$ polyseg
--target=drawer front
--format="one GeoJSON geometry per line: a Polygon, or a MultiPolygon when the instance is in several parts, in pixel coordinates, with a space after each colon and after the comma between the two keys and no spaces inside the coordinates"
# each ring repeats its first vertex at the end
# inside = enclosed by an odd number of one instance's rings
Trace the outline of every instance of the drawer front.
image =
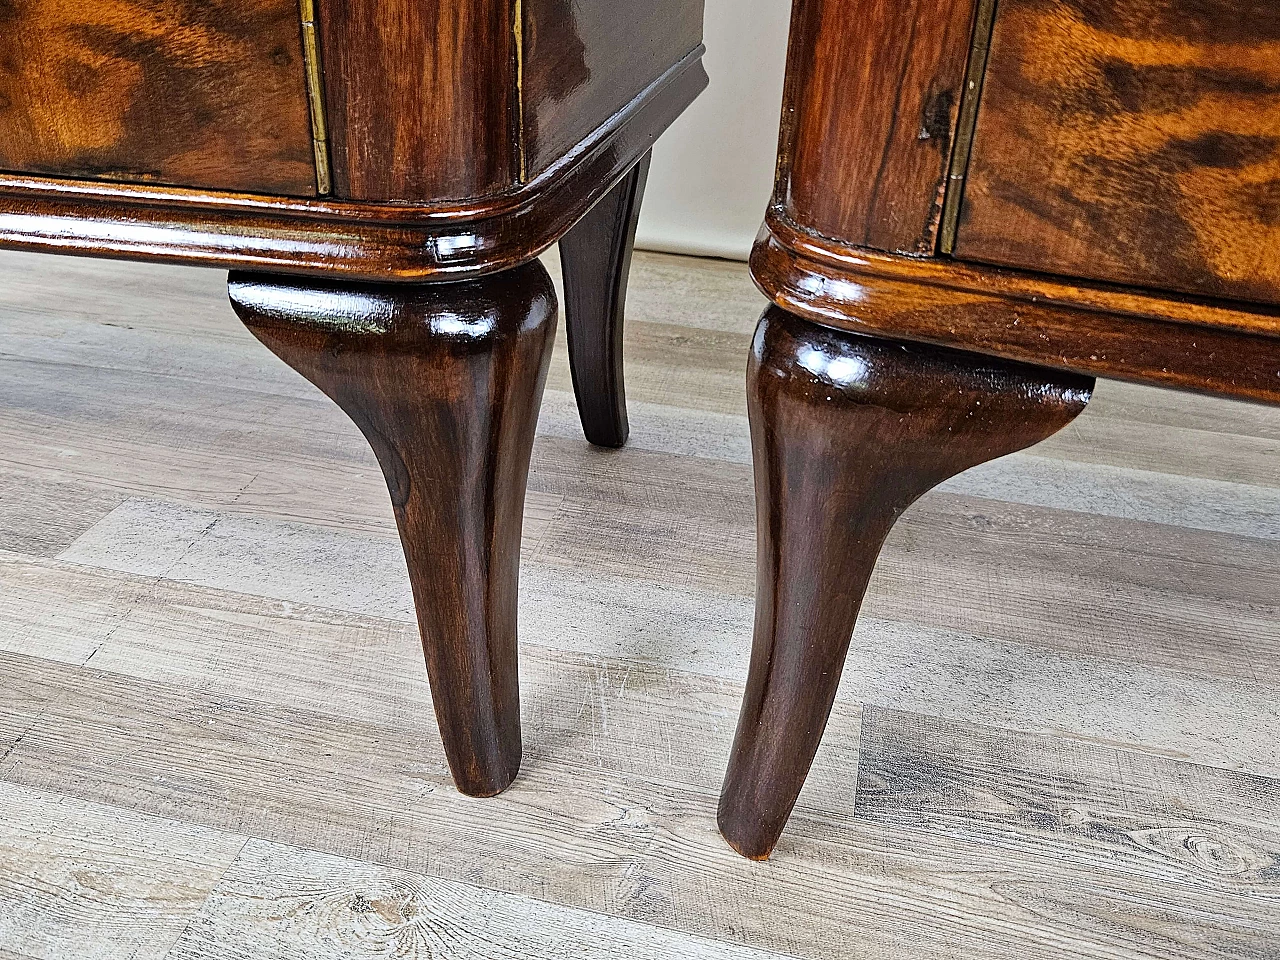
{"type": "Polygon", "coordinates": [[[305,196],[316,194],[316,175],[302,48],[298,0],[0,0],[0,169],[15,172],[305,196]]]}
{"type": "Polygon", "coordinates": [[[1280,302],[1280,4],[1275,0],[999,0],[965,187],[955,252],[960,257],[1054,273],[1221,297],[1280,302]]]}

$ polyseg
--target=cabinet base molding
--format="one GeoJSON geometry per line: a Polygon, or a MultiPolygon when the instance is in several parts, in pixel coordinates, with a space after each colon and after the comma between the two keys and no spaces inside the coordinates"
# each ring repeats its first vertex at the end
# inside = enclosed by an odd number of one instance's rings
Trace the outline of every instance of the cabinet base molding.
{"type": "Polygon", "coordinates": [[[773,211],[750,257],[756,284],[774,304],[817,322],[856,332],[908,339],[1086,374],[1265,403],[1280,403],[1280,307],[1170,295],[936,258],[915,258],[848,247],[807,234],[773,211]]]}

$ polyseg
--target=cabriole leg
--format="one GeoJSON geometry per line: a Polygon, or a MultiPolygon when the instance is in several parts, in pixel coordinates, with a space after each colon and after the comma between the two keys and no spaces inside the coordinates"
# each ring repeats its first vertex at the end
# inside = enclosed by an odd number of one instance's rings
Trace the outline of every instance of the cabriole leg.
{"type": "Polygon", "coordinates": [[[256,337],[329,396],[351,417],[372,446],[386,478],[407,561],[439,726],[454,779],[462,792],[483,797],[503,791],[516,775],[521,757],[516,635],[518,574],[524,496],[537,416],[552,347],[556,313],[554,290],[542,265],[534,263],[489,277],[461,283],[365,285],[232,273],[229,283],[232,304],[256,337]]]}
{"type": "Polygon", "coordinates": [[[882,544],[898,517],[913,501],[940,482],[972,466],[1020,450],[1057,432],[1082,411],[1094,386],[1089,378],[926,345],[887,341],[819,326],[775,307],[768,309],[756,331],[748,373],[748,396],[755,467],[758,551],[755,633],[748,684],[719,806],[719,827],[731,846],[752,859],[766,859],[782,832],[810,768],[831,709],[862,598],[882,544]]]}
{"type": "Polygon", "coordinates": [[[623,374],[623,321],[628,280],[636,230],[651,158],[649,153],[559,242],[565,291],[566,328],[572,377],[584,433],[591,444],[616,448],[625,444],[629,432],[623,374]]]}

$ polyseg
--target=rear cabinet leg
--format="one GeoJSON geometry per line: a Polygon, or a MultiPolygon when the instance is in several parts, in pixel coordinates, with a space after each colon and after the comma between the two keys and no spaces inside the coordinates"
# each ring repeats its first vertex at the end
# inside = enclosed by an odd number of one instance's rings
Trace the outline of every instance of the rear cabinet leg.
{"type": "Polygon", "coordinates": [[[232,273],[229,285],[233,307],[256,337],[333,399],[361,429],[379,460],[389,488],[408,565],[438,721],[453,777],[462,792],[483,797],[501,792],[516,776],[521,757],[516,637],[517,590],[523,505],[536,421],[553,342],[557,306],[550,278],[538,263],[475,281],[424,285],[363,285],[232,273]]]}
{"type": "Polygon", "coordinates": [[[614,448],[624,446],[629,432],[623,373],[623,316],[634,241],[652,154],[647,154],[560,242],[570,366],[582,425],[589,443],[614,448]]]}
{"type": "Polygon", "coordinates": [[[719,807],[719,828],[732,847],[754,860],[767,858],[783,830],[809,770],[831,709],[860,605],[880,548],[897,518],[917,498],[942,481],[974,465],[1020,450],[1057,432],[1083,410],[1094,386],[1090,378],[940,348],[881,340],[819,326],[774,307],[765,313],[755,334],[748,374],[748,396],[756,479],[758,552],[755,634],[747,689],[719,807]]]}

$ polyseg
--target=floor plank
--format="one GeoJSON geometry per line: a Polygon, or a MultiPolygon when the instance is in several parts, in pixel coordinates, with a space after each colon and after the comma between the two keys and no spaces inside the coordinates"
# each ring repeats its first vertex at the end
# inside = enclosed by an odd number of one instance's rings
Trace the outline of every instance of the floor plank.
{"type": "Polygon", "coordinates": [[[245,838],[187,824],[180,824],[62,796],[54,796],[0,782],[0,932],[0,944],[13,954],[40,960],[74,956],[86,960],[155,960],[165,956],[244,844],[245,838]]]}
{"type": "MultiPolygon", "coordinates": [[[[911,508],[886,544],[864,608],[865,615],[1000,641],[1038,644],[1046,649],[1252,679],[1275,653],[1275,623],[1280,616],[1280,549],[1270,543],[1164,525],[1116,523],[1083,513],[1034,510],[998,501],[935,495],[911,508]]],[[[370,536],[353,527],[342,531],[139,498],[121,505],[59,556],[72,562],[409,621],[414,619],[404,566],[392,526],[370,536]]],[[[646,496],[623,495],[624,507],[614,507],[609,482],[602,482],[599,501],[556,483],[531,497],[526,519],[524,594],[530,605],[585,578],[607,578],[622,589],[621,605],[670,604],[678,624],[681,594],[705,598],[721,611],[741,610],[752,594],[754,530],[743,498],[700,491],[693,478],[689,486],[652,504],[646,496]]],[[[749,624],[718,630],[693,613],[709,640],[735,649],[749,624]]],[[[574,618],[566,618],[559,630],[575,636],[574,618]]]]}
{"type": "MultiPolygon", "coordinates": [[[[843,956],[847,944],[878,957],[948,957],[977,950],[994,957],[1211,957],[1229,943],[1236,956],[1262,957],[1274,942],[1275,907],[1221,890],[1150,884],[1125,874],[1079,866],[1063,877],[1062,865],[934,833],[857,820],[851,787],[798,814],[775,862],[762,867],[736,857],[716,836],[710,818],[715,793],[661,779],[621,778],[590,766],[544,761],[528,765],[494,817],[494,803],[463,798],[448,787],[443,764],[424,766],[415,731],[321,718],[102,675],[90,668],[56,667],[75,674],[45,725],[28,735],[0,771],[4,780],[382,865],[450,879],[761,949],[815,957],[843,956]],[[114,718],[103,720],[108,704],[117,704],[114,718]]],[[[705,737],[712,749],[722,749],[728,732],[705,737]]]]}
{"type": "Polygon", "coordinates": [[[319,960],[360,957],[439,957],[508,960],[553,957],[569,960],[673,960],[690,957],[711,960],[758,960],[779,955],[500,892],[460,882],[383,868],[347,859],[259,841],[249,842],[169,955],[170,960],[203,960],[230,955],[247,960],[290,960],[302,956],[319,960]]]}
{"type": "MultiPolygon", "coordinates": [[[[156,584],[60,564],[0,563],[0,579],[12,597],[11,636],[40,635],[43,612],[56,597],[74,597],[55,611],[67,623],[102,621],[107,629],[92,635],[94,666],[152,679],[211,685],[237,696],[276,696],[275,702],[335,705],[341,712],[363,717],[371,707],[353,700],[349,691],[376,691],[398,703],[405,676],[413,677],[425,698],[410,597],[397,545],[387,537],[349,544],[327,531],[229,519],[220,520],[224,539],[151,568],[149,558],[173,555],[164,542],[125,555],[104,553],[100,562],[150,577],[163,569],[166,579],[156,584]],[[251,599],[266,594],[279,603],[251,599]]],[[[1218,678],[1193,668],[1202,636],[1191,648],[1175,646],[1166,661],[1135,668],[1135,659],[1082,656],[1080,649],[1042,649],[926,627],[867,613],[856,632],[841,693],[844,699],[1030,730],[1068,731],[1078,737],[1136,744],[1155,751],[1211,764],[1280,774],[1280,677],[1249,660],[1235,675],[1218,678]]],[[[745,677],[751,602],[669,587],[649,589],[633,578],[551,572],[527,563],[521,594],[521,635],[528,667],[556,651],[742,682],[745,677]]],[[[131,532],[208,528],[209,517],[150,507],[108,543],[127,548],[131,532]]],[[[533,679],[526,669],[524,704],[535,705],[533,679]]],[[[38,656],[47,640],[21,648],[38,656]]],[[[87,546],[71,559],[92,563],[87,546]]]]}
{"type": "Polygon", "coordinates": [[[856,810],[859,818],[954,837],[1064,864],[1085,865],[1146,877],[1159,883],[1222,891],[1271,904],[1280,934],[1280,781],[1232,771],[1213,770],[1110,746],[1025,734],[872,707],[863,718],[856,810]]]}
{"type": "Polygon", "coordinates": [[[67,547],[125,499],[121,494],[79,483],[51,481],[0,471],[0,550],[39,556],[53,556],[67,547]]]}

